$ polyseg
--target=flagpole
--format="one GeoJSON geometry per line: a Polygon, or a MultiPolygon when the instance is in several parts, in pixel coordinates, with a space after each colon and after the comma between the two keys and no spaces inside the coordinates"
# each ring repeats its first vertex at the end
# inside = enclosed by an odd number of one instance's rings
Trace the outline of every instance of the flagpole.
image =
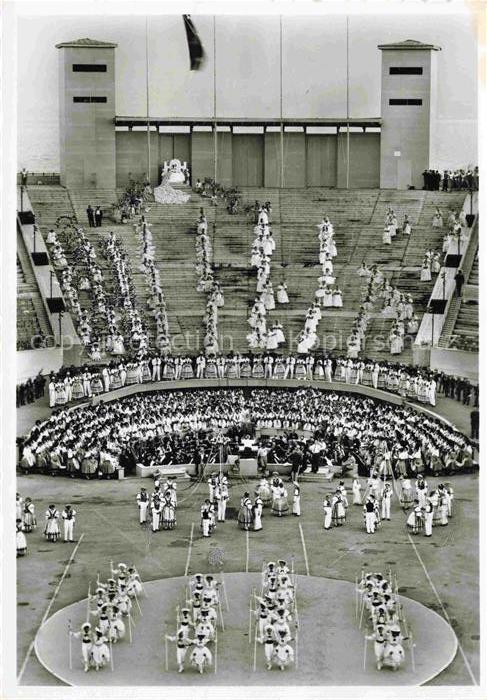
{"type": "Polygon", "coordinates": [[[282,59],[282,15],[280,15],[280,62],[280,157],[280,187],[284,188],[284,136],[283,113],[283,82],[282,59]]]}
{"type": "Polygon", "coordinates": [[[347,125],[346,155],[346,188],[349,189],[350,181],[350,126],[349,121],[350,117],[349,94],[349,17],[347,14],[346,21],[346,103],[347,125]]]}
{"type": "Polygon", "coordinates": [[[216,86],[216,17],[214,14],[213,19],[213,61],[214,65],[213,70],[213,106],[214,128],[214,177],[215,183],[218,179],[217,177],[218,155],[217,130],[216,111],[217,107],[216,86]]]}
{"type": "Polygon", "coordinates": [[[151,165],[150,133],[149,105],[149,62],[148,39],[148,18],[146,15],[146,101],[147,123],[147,178],[150,183],[151,165]]]}

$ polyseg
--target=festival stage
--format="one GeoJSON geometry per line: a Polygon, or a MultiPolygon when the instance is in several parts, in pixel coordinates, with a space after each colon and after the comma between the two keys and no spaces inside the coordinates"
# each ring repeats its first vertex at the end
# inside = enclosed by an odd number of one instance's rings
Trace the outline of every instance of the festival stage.
{"type": "Polygon", "coordinates": [[[85,599],[61,609],[47,620],[35,638],[35,650],[41,664],[58,679],[71,686],[256,685],[278,685],[283,684],[341,686],[349,685],[394,686],[422,685],[436,676],[452,662],[457,650],[457,639],[452,629],[441,616],[415,601],[400,595],[408,625],[414,635],[415,673],[413,667],[408,642],[404,642],[406,656],[404,666],[395,672],[390,669],[376,670],[372,641],[368,642],[364,670],[364,632],[360,631],[355,609],[355,585],[347,581],[308,576],[297,575],[297,596],[299,623],[297,639],[291,643],[297,651],[297,665],[282,671],[276,668],[271,671],[265,669],[263,647],[254,643],[253,631],[249,641],[249,598],[253,586],[260,593],[260,575],[256,573],[233,573],[224,575],[230,611],[222,605],[225,629],[218,628],[217,672],[212,668],[201,675],[188,665],[184,673],[178,674],[174,644],[168,643],[169,671],[165,670],[164,634],[175,634],[176,606],[184,604],[186,579],[182,577],[155,580],[145,583],[146,596],[140,599],[142,616],[134,604],[133,643],[129,643],[127,622],[127,638],[113,646],[114,670],[83,671],[79,640],[72,638],[72,670],[69,666],[68,623],[77,631],[86,618],[87,603],[85,599]],[[254,648],[256,655],[256,669],[254,673],[254,648]]]}

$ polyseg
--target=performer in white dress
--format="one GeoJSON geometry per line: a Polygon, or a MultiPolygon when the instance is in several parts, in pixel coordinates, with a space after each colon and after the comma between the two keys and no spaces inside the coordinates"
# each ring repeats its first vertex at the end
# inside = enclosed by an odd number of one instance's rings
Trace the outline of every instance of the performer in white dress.
{"type": "Polygon", "coordinates": [[[24,556],[27,550],[27,545],[26,538],[24,532],[24,527],[20,518],[16,519],[16,553],[18,557],[24,556]]]}
{"type": "Polygon", "coordinates": [[[332,514],[333,510],[331,501],[329,497],[325,497],[323,502],[324,520],[324,529],[327,530],[331,529],[332,521],[332,514]]]}
{"type": "Polygon", "coordinates": [[[420,272],[420,281],[424,282],[425,281],[431,281],[432,278],[431,273],[431,265],[430,261],[425,259],[423,262],[420,272]]]}
{"type": "Polygon", "coordinates": [[[108,639],[104,635],[101,629],[98,626],[95,630],[95,634],[92,646],[92,653],[93,661],[96,670],[105,666],[110,660],[110,653],[108,645],[108,639]]]}
{"type": "Polygon", "coordinates": [[[443,228],[443,216],[441,211],[437,206],[433,217],[432,224],[433,228],[443,228]]]}
{"type": "Polygon", "coordinates": [[[289,299],[287,291],[288,290],[287,283],[283,282],[277,286],[277,302],[280,304],[287,304],[289,303],[289,299]]]}
{"type": "Polygon", "coordinates": [[[353,498],[352,503],[355,505],[361,505],[362,503],[361,492],[362,487],[360,482],[358,478],[354,478],[352,484],[352,492],[353,498]]]}
{"type": "Polygon", "coordinates": [[[301,516],[301,505],[300,501],[301,495],[300,496],[301,491],[300,487],[297,481],[293,482],[294,489],[293,496],[292,511],[293,515],[297,516],[301,516]]]}
{"type": "Polygon", "coordinates": [[[262,522],[263,502],[261,496],[256,496],[252,509],[253,517],[253,530],[258,531],[262,530],[262,522]]]}
{"type": "Polygon", "coordinates": [[[212,654],[206,645],[208,641],[204,634],[198,634],[193,643],[194,647],[190,655],[190,664],[197,668],[200,674],[204,673],[204,669],[212,664],[212,654]]]}

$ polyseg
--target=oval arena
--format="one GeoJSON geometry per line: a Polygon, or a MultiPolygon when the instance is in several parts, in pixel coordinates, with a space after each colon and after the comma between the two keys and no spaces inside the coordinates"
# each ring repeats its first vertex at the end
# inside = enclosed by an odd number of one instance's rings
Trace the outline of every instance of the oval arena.
{"type": "Polygon", "coordinates": [[[464,20],[437,22],[426,6],[408,23],[395,16],[328,16],[322,7],[313,16],[136,16],[102,24],[102,17],[65,19],[65,24],[22,18],[18,30],[28,48],[19,58],[23,85],[17,180],[17,375],[16,436],[17,684],[22,687],[71,687],[151,693],[163,688],[259,687],[303,691],[393,687],[435,693],[480,686],[479,563],[479,173],[476,148],[474,40],[464,20]],[[28,118],[37,94],[56,94],[36,141],[28,118]],[[343,78],[315,67],[333,64],[343,52],[343,78]],[[53,135],[60,140],[59,152],[47,146],[53,135]]]}

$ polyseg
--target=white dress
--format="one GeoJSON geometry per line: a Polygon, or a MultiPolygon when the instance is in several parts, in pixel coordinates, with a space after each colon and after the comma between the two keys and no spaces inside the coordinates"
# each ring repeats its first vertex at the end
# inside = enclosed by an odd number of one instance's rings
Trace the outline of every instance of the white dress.
{"type": "Polygon", "coordinates": [[[268,351],[269,350],[276,350],[278,347],[278,339],[277,330],[273,329],[271,329],[267,335],[266,346],[268,351]]]}
{"type": "Polygon", "coordinates": [[[174,189],[169,183],[170,174],[168,172],[163,178],[160,186],[154,189],[154,198],[156,202],[166,204],[180,204],[188,202],[190,195],[174,189]]]}
{"type": "Polygon", "coordinates": [[[424,266],[421,268],[420,281],[431,281],[432,277],[431,276],[431,268],[428,266],[424,266]]]}
{"type": "Polygon", "coordinates": [[[360,482],[356,481],[355,480],[352,484],[353,504],[355,505],[359,505],[362,503],[361,494],[361,487],[360,482]]]}
{"type": "Polygon", "coordinates": [[[289,300],[286,288],[284,285],[279,285],[277,289],[277,302],[280,304],[285,304],[289,303],[289,300]]]}
{"type": "Polygon", "coordinates": [[[333,307],[341,308],[343,307],[343,303],[342,296],[341,292],[334,292],[333,295],[332,299],[332,303],[333,307]]]}

